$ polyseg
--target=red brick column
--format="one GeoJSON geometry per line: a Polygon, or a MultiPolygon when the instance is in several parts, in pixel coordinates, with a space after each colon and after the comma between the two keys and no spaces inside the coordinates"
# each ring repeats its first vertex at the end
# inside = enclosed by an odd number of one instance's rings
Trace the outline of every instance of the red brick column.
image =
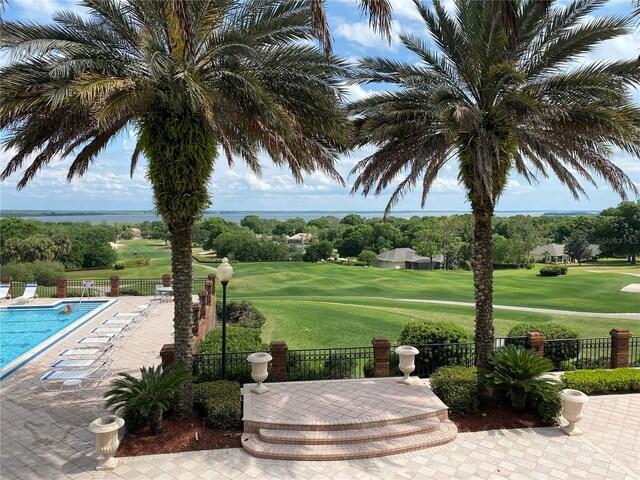
{"type": "Polygon", "coordinates": [[[629,330],[620,328],[615,328],[610,331],[611,339],[611,368],[622,368],[629,367],[629,340],[631,337],[629,330]]]}
{"type": "Polygon", "coordinates": [[[207,279],[212,282],[212,292],[211,292],[214,296],[216,293],[216,274],[214,273],[209,273],[207,279]]]}
{"type": "Polygon", "coordinates": [[[200,316],[200,305],[197,303],[193,303],[192,306],[192,331],[194,336],[198,336],[198,327],[200,316]]]}
{"type": "Polygon", "coordinates": [[[271,372],[271,377],[273,382],[282,382],[286,381],[286,360],[288,347],[286,341],[275,341],[270,343],[270,354],[273,356],[271,372]]]}
{"type": "Polygon", "coordinates": [[[372,342],[374,353],[374,377],[388,377],[390,372],[389,359],[391,344],[388,338],[384,337],[373,337],[372,342]]]}
{"type": "Polygon", "coordinates": [[[5,277],[1,277],[0,279],[0,283],[3,284],[9,284],[10,286],[8,293],[8,295],[10,295],[13,299],[12,288],[13,276],[7,276],[5,277]]]}
{"type": "Polygon", "coordinates": [[[110,277],[110,297],[118,297],[119,295],[120,286],[119,281],[119,276],[115,275],[114,275],[110,277]]]}
{"type": "Polygon", "coordinates": [[[164,344],[160,352],[161,360],[161,364],[164,370],[175,362],[175,358],[176,354],[175,349],[175,344],[164,344]]]}
{"type": "Polygon", "coordinates": [[[212,303],[212,297],[214,294],[214,284],[211,280],[207,280],[205,283],[206,303],[207,306],[210,306],[212,303]]]}
{"type": "Polygon", "coordinates": [[[202,320],[206,318],[207,306],[207,296],[208,296],[206,291],[201,291],[198,295],[199,299],[200,315],[199,317],[201,321],[202,320]]]}
{"type": "Polygon", "coordinates": [[[527,332],[526,337],[526,341],[525,345],[527,349],[532,349],[538,354],[542,356],[544,353],[545,337],[542,333],[538,332],[527,332]]]}
{"type": "Polygon", "coordinates": [[[57,292],[56,296],[58,297],[56,298],[67,298],[67,281],[66,277],[58,277],[56,281],[57,292]]]}
{"type": "Polygon", "coordinates": [[[171,275],[167,274],[163,274],[162,277],[162,283],[163,287],[170,287],[171,285],[171,275]]]}

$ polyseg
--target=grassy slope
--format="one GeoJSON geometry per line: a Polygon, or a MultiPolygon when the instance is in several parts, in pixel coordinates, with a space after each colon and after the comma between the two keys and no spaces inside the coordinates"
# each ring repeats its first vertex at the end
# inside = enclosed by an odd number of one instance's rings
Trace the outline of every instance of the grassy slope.
{"type": "MultiPolygon", "coordinates": [[[[330,264],[287,263],[234,263],[235,275],[229,287],[229,299],[249,299],[268,316],[268,322],[263,331],[264,341],[285,339],[291,348],[313,348],[368,345],[373,336],[385,335],[395,342],[403,325],[409,320],[425,318],[452,322],[464,327],[471,335],[474,327],[474,311],[472,307],[396,302],[393,298],[404,298],[473,301],[473,285],[471,271],[396,271],[357,267],[346,267],[330,264]]],[[[572,266],[567,276],[548,278],[539,277],[533,270],[508,270],[495,272],[495,302],[499,304],[596,312],[632,312],[640,310],[640,296],[619,292],[622,287],[640,280],[620,272],[640,273],[640,267],[631,268],[617,261],[579,266],[572,266]],[[587,270],[597,270],[604,273],[592,273],[587,270]]],[[[613,326],[628,328],[634,333],[640,334],[640,321],[578,317],[497,310],[495,314],[496,335],[504,335],[514,323],[557,321],[577,329],[584,336],[605,336],[613,326]]],[[[119,251],[120,259],[134,258],[135,253],[152,258],[152,266],[117,270],[100,270],[89,273],[95,278],[105,278],[114,273],[124,278],[157,277],[170,271],[170,248],[159,241],[135,240],[124,242],[119,251]]],[[[194,264],[194,276],[206,275],[211,269],[194,264]]],[[[69,278],[87,277],[88,272],[71,272],[69,278]]]]}

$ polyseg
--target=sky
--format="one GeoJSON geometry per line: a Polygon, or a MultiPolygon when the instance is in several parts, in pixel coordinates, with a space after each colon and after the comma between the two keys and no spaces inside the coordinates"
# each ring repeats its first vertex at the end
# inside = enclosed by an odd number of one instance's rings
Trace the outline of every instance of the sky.
{"type": "MultiPolygon", "coordinates": [[[[133,177],[129,177],[129,161],[135,145],[135,130],[122,133],[101,153],[85,175],[67,183],[66,172],[72,158],[61,159],[42,170],[29,186],[18,192],[15,188],[19,175],[15,175],[0,184],[0,209],[57,210],[153,210],[151,186],[145,177],[145,162],[141,161],[133,177]]],[[[322,174],[306,175],[304,185],[297,185],[289,171],[272,166],[267,155],[261,155],[264,171],[259,178],[237,161],[230,170],[223,156],[219,156],[209,187],[211,210],[239,210],[268,211],[272,210],[383,211],[390,194],[365,198],[358,194],[350,195],[350,187],[355,179],[348,173],[358,161],[373,152],[373,148],[365,148],[340,158],[337,168],[347,183],[345,188],[322,174]]],[[[411,0],[392,0],[394,41],[390,44],[369,28],[367,19],[360,15],[356,0],[327,0],[326,6],[336,54],[351,60],[362,56],[384,56],[410,61],[415,58],[397,41],[397,32],[408,32],[426,36],[425,29],[411,0]]],[[[620,203],[620,197],[604,184],[594,187],[585,183],[588,196],[577,201],[553,178],[531,185],[518,176],[512,176],[497,206],[498,211],[580,210],[598,211],[620,203]]],[[[462,186],[457,182],[456,163],[452,161],[443,171],[431,191],[424,211],[470,211],[462,186]]],[[[80,10],[74,0],[9,0],[3,15],[4,19],[48,23],[53,13],[62,10],[80,10]]],[[[585,62],[604,59],[637,57],[640,52],[640,27],[632,34],[603,43],[585,57],[585,62]]],[[[640,189],[640,162],[621,151],[615,151],[613,161],[624,170],[640,189]]],[[[631,0],[611,0],[596,13],[603,15],[619,15],[631,11],[631,0]]],[[[420,210],[420,191],[413,191],[394,207],[395,211],[420,210]]],[[[376,88],[354,86],[349,89],[350,99],[364,98],[376,88]]],[[[10,151],[0,151],[0,167],[4,168],[11,155],[10,151]]],[[[633,91],[634,98],[640,103],[640,91],[633,91]]],[[[452,0],[444,0],[445,6],[451,8],[452,0]]],[[[5,55],[0,62],[5,65],[9,59],[5,55]]],[[[568,0],[560,0],[558,4],[566,4],[568,0]]]]}

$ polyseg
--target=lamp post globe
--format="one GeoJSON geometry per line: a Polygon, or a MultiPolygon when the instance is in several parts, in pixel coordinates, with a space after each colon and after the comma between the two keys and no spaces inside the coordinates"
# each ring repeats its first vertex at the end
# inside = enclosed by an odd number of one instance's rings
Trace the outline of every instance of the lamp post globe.
{"type": "Polygon", "coordinates": [[[233,267],[229,264],[228,259],[224,257],[221,264],[217,269],[216,274],[223,287],[222,323],[222,376],[223,380],[226,380],[226,288],[233,275],[233,267]]]}

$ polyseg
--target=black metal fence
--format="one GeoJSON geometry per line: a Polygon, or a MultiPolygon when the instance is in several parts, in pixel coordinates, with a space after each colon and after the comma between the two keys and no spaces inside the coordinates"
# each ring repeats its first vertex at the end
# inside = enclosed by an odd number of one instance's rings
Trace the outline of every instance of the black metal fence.
{"type": "MultiPolygon", "coordinates": [[[[415,359],[415,369],[413,374],[422,377],[427,377],[431,375],[439,368],[445,366],[462,366],[469,367],[475,364],[475,342],[465,342],[463,343],[450,343],[419,345],[413,345],[419,351],[415,359]]],[[[390,370],[397,375],[401,374],[398,369],[399,358],[395,353],[395,347],[392,346],[390,360],[390,370]]]]}
{"type": "Polygon", "coordinates": [[[601,337],[599,338],[585,338],[553,340],[546,340],[544,348],[544,356],[550,359],[553,363],[554,367],[554,371],[559,371],[577,369],[587,369],[610,368],[611,364],[611,337],[601,337]]]}
{"type": "Polygon", "coordinates": [[[287,351],[286,363],[287,381],[313,380],[344,379],[364,378],[373,375],[374,359],[373,347],[355,347],[351,348],[312,349],[296,350],[287,351]]]}
{"type": "MultiPolygon", "coordinates": [[[[155,295],[156,287],[162,285],[162,278],[120,278],[120,296],[151,296],[155,295]]],[[[99,278],[93,280],[94,284],[94,288],[89,292],[91,297],[104,297],[110,295],[111,287],[110,279],[99,278]]],[[[82,283],[83,279],[67,279],[67,297],[81,297],[83,293],[82,283]]],[[[36,292],[39,297],[46,298],[55,298],[57,295],[57,289],[56,285],[38,285],[36,292]]],[[[192,293],[196,294],[204,290],[207,277],[194,277],[192,280],[192,293]]],[[[26,282],[13,281],[11,284],[12,288],[12,295],[14,298],[22,295],[25,289],[26,282]]],[[[84,291],[86,297],[87,292],[84,291]]]]}
{"type": "MultiPolygon", "coordinates": [[[[220,380],[223,378],[222,365],[222,353],[203,353],[193,355],[193,375],[200,381],[209,381],[220,380]]],[[[247,361],[247,357],[253,352],[227,352],[226,361],[227,380],[235,380],[242,384],[253,382],[251,378],[251,364],[247,361]]]]}
{"type": "Polygon", "coordinates": [[[630,337],[629,348],[629,358],[630,366],[635,367],[640,367],[640,336],[630,337]]]}

